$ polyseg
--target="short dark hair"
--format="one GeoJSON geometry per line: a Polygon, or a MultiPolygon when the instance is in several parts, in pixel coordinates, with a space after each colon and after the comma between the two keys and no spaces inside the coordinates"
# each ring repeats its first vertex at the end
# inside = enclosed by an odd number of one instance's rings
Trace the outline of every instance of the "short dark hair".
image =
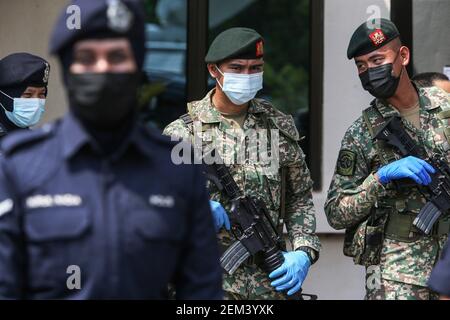
{"type": "Polygon", "coordinates": [[[423,87],[429,87],[434,86],[434,82],[437,81],[449,81],[449,79],[445,74],[434,72],[426,72],[424,73],[420,73],[413,76],[412,79],[414,81],[419,85],[423,87]]]}

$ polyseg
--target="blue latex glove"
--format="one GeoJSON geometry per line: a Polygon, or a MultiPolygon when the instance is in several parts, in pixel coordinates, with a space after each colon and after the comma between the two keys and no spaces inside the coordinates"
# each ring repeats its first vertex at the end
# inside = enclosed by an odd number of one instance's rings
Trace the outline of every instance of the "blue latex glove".
{"type": "Polygon", "coordinates": [[[225,224],[225,228],[230,231],[230,223],[229,218],[225,210],[222,205],[218,202],[210,200],[210,205],[214,220],[215,227],[217,233],[225,224]]]}
{"type": "Polygon", "coordinates": [[[288,290],[287,295],[292,295],[301,289],[302,284],[308,272],[309,268],[311,264],[310,260],[307,254],[303,251],[282,252],[285,259],[284,263],[277,269],[270,273],[269,278],[279,278],[271,283],[271,285],[276,288],[277,291],[288,290]]]}
{"type": "Polygon", "coordinates": [[[405,178],[409,178],[413,180],[417,183],[421,185],[428,185],[431,181],[430,172],[431,174],[435,173],[435,169],[429,164],[425,161],[421,159],[412,156],[408,156],[408,157],[398,160],[380,168],[377,173],[379,178],[379,180],[382,184],[386,184],[394,180],[405,178]]]}

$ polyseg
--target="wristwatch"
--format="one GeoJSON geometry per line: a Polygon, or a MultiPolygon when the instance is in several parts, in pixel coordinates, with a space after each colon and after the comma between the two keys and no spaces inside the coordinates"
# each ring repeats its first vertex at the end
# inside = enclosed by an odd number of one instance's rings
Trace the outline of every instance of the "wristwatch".
{"type": "Polygon", "coordinates": [[[318,259],[319,257],[319,253],[313,249],[309,247],[303,246],[304,247],[300,247],[295,251],[299,251],[300,250],[305,252],[308,256],[310,260],[311,264],[311,265],[315,263],[318,259]]]}

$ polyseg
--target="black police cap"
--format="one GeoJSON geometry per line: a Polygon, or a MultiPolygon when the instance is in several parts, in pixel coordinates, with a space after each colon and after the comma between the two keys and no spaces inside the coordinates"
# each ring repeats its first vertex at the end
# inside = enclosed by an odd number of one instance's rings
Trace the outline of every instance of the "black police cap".
{"type": "Polygon", "coordinates": [[[25,87],[29,86],[42,87],[46,87],[48,83],[50,68],[49,62],[37,56],[27,53],[14,53],[3,58],[0,62],[0,88],[25,87]]]}
{"type": "Polygon", "coordinates": [[[347,51],[347,55],[348,59],[367,54],[373,51],[377,50],[400,36],[398,29],[393,22],[384,18],[373,21],[370,20],[360,25],[353,34],[349,43],[347,51]]]}

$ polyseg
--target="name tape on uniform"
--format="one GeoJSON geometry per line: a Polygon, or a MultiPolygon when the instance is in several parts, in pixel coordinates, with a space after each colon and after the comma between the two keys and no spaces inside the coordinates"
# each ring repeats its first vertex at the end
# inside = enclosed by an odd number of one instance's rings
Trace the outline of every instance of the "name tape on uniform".
{"type": "Polygon", "coordinates": [[[82,199],[79,195],[67,194],[60,195],[37,195],[26,198],[26,207],[29,209],[43,208],[56,207],[74,207],[82,205],[82,199]]]}
{"type": "Polygon", "coordinates": [[[151,195],[149,198],[149,203],[154,206],[159,207],[167,208],[171,208],[174,206],[175,202],[174,198],[172,196],[168,195],[167,196],[161,195],[151,195]]]}

